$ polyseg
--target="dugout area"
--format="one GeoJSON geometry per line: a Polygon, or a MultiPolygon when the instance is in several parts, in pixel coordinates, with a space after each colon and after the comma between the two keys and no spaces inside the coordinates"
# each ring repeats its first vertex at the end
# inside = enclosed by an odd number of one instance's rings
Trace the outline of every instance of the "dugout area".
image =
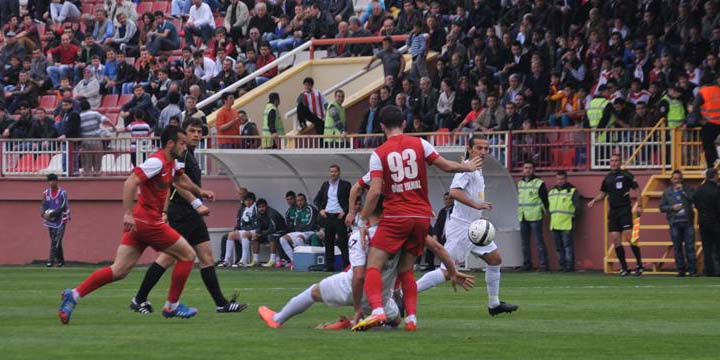
{"type": "MultiPolygon", "coordinates": [[[[327,179],[328,167],[332,164],[338,164],[342,170],[341,178],[353,183],[366,173],[371,150],[313,149],[305,149],[298,151],[271,150],[263,152],[248,150],[224,149],[198,149],[197,152],[211,156],[233,182],[238,186],[246,187],[258,194],[264,194],[271,206],[281,210],[286,208],[283,195],[288,190],[305,193],[310,201],[314,198],[323,181],[327,179]]],[[[515,184],[511,176],[502,164],[488,155],[485,161],[483,171],[486,183],[486,200],[494,204],[494,210],[484,214],[496,227],[496,242],[501,251],[504,267],[517,267],[522,265],[519,224],[517,220],[517,194],[515,184]]],[[[429,196],[433,209],[438,212],[442,206],[442,196],[449,188],[453,176],[430,166],[428,173],[429,196]]],[[[448,159],[459,159],[464,151],[464,147],[450,147],[440,150],[441,154],[448,159]]],[[[485,263],[472,257],[465,263],[468,268],[481,268],[485,263]]]]}

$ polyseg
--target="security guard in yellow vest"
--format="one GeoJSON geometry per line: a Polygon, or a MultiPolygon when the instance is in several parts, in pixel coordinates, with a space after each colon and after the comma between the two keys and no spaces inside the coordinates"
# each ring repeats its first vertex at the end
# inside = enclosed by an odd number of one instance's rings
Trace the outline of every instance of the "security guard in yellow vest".
{"type": "Polygon", "coordinates": [[[532,264],[530,244],[531,232],[535,235],[537,245],[540,264],[539,271],[547,271],[547,252],[543,237],[543,215],[548,206],[548,197],[547,189],[544,183],[541,179],[534,175],[534,163],[530,161],[526,161],[523,165],[523,178],[519,180],[517,184],[518,190],[518,217],[520,224],[522,242],[523,262],[523,270],[528,271],[532,270],[532,264]]]}
{"type": "Polygon", "coordinates": [[[574,186],[567,181],[567,173],[564,171],[559,171],[556,175],[556,185],[550,190],[548,195],[549,205],[548,209],[550,214],[550,229],[552,232],[555,243],[555,247],[560,267],[565,272],[574,272],[574,248],[572,235],[573,221],[578,214],[581,208],[579,194],[574,186]]]}
{"type": "MultiPolygon", "coordinates": [[[[592,99],[586,110],[586,128],[599,129],[612,128],[616,119],[613,114],[613,107],[612,103],[609,99],[610,96],[608,88],[604,85],[600,85],[596,97],[592,99]]],[[[596,141],[601,142],[606,142],[607,136],[606,132],[597,132],[596,141]]]]}
{"type": "Polygon", "coordinates": [[[679,98],[682,92],[682,90],[676,87],[670,87],[666,95],[662,97],[659,106],[661,116],[665,117],[667,121],[667,126],[670,128],[676,128],[680,126],[685,122],[686,116],[685,106],[679,98]]]}
{"type": "Polygon", "coordinates": [[[324,139],[324,143],[326,147],[335,148],[341,148],[345,141],[340,135],[346,135],[346,117],[345,110],[342,105],[343,104],[345,95],[343,90],[337,89],[334,94],[335,101],[328,104],[327,110],[325,115],[324,128],[324,136],[334,136],[336,137],[324,139]]]}
{"type": "Polygon", "coordinates": [[[278,109],[280,102],[279,94],[275,92],[269,93],[269,101],[266,105],[263,114],[262,144],[262,148],[280,148],[280,145],[278,137],[285,135],[283,122],[278,109]]]}

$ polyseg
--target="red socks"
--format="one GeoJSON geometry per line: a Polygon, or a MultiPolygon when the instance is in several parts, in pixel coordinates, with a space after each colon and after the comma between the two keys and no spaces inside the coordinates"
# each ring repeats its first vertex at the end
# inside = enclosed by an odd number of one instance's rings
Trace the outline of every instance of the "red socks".
{"type": "Polygon", "coordinates": [[[407,272],[398,273],[398,277],[401,283],[403,293],[405,309],[408,316],[412,315],[416,315],[417,299],[418,295],[417,286],[412,270],[407,272]]]}
{"type": "Polygon", "coordinates": [[[365,276],[365,281],[364,288],[366,296],[370,305],[373,310],[377,308],[383,308],[382,297],[382,280],[380,271],[376,268],[367,268],[365,276]]]}
{"type": "Polygon", "coordinates": [[[193,265],[193,261],[177,261],[174,267],[172,274],[171,282],[168,294],[168,302],[173,303],[177,303],[184,288],[186,282],[192,269],[193,265]]]}
{"type": "Polygon", "coordinates": [[[83,297],[95,290],[113,281],[113,273],[111,267],[106,267],[95,271],[88,277],[79,285],[75,289],[81,297],[83,297]]]}

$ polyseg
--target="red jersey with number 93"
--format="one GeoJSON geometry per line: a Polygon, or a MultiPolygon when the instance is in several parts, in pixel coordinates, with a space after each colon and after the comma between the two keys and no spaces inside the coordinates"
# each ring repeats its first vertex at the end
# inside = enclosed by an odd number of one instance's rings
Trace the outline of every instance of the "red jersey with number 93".
{"type": "Polygon", "coordinates": [[[372,179],[381,178],[383,182],[383,214],[383,218],[402,217],[413,217],[432,218],[432,210],[428,198],[427,173],[427,164],[431,164],[439,155],[433,146],[422,138],[409,136],[402,134],[391,137],[382,145],[375,150],[371,156],[369,166],[372,179]]]}

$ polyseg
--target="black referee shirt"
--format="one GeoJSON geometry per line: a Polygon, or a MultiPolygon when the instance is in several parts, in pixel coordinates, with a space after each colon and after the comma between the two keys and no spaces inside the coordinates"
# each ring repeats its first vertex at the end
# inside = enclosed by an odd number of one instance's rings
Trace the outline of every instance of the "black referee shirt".
{"type": "MultiPolygon", "coordinates": [[[[194,148],[188,147],[183,159],[185,173],[197,186],[201,187],[201,171],[198,163],[194,155],[194,148]]],[[[173,210],[180,211],[186,210],[196,214],[196,212],[192,207],[181,195],[176,192],[174,186],[171,189],[171,197],[169,206],[174,207],[173,210]]]]}
{"type": "Polygon", "coordinates": [[[631,205],[630,190],[639,188],[638,183],[634,180],[634,176],[629,172],[625,170],[619,170],[617,171],[611,171],[603,180],[600,190],[608,195],[609,204],[610,208],[630,207],[631,205]]]}

